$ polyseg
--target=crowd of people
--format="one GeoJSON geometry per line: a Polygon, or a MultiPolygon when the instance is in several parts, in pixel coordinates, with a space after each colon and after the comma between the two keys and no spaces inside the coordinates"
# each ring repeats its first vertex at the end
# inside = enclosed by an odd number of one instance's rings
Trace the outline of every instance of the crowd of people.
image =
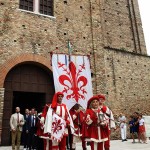
{"type": "Polygon", "coordinates": [[[76,143],[82,142],[82,150],[86,150],[87,144],[91,146],[91,150],[103,150],[103,146],[105,150],[109,150],[110,146],[110,128],[116,128],[112,112],[108,107],[104,105],[105,100],[105,96],[101,95],[97,95],[90,98],[87,104],[87,108],[85,111],[79,104],[75,104],[69,111],[66,105],[62,103],[63,93],[59,92],[54,95],[54,96],[51,104],[46,104],[41,114],[36,114],[35,108],[32,108],[29,112],[29,108],[25,110],[25,115],[20,114],[20,108],[16,106],[16,113],[12,114],[10,119],[10,123],[12,139],[12,150],[15,150],[15,141],[17,141],[16,146],[17,144],[17,150],[19,150],[21,141],[21,133],[22,135],[22,139],[24,146],[24,150],[29,150],[33,149],[40,150],[67,150],[65,149],[76,150],[76,143]],[[62,119],[64,123],[60,123],[62,119]],[[54,120],[54,115],[56,117],[54,120]],[[51,121],[55,120],[56,122],[51,121]],[[58,132],[61,131],[61,133],[58,132]],[[63,129],[64,126],[64,131],[63,129]]]}
{"type": "Polygon", "coordinates": [[[30,109],[32,110],[26,109],[25,108],[25,113],[24,115],[20,114],[20,108],[18,107],[16,107],[16,113],[12,114],[10,120],[11,133],[12,141],[12,150],[15,150],[15,141],[17,145],[17,150],[21,149],[20,148],[20,143],[23,143],[24,145],[24,149],[28,148],[29,149],[36,149],[37,147],[37,140],[36,136],[38,120],[38,116],[36,111],[35,108],[30,109]]]}
{"type": "Polygon", "coordinates": [[[130,134],[132,139],[133,139],[132,143],[136,143],[135,138],[139,139],[138,140],[138,143],[143,143],[147,144],[146,132],[145,127],[144,120],[142,116],[143,115],[137,112],[134,112],[133,115],[130,115],[129,121],[128,123],[126,118],[125,115],[121,114],[123,113],[120,114],[118,119],[120,127],[121,137],[122,138],[122,142],[127,141],[127,125],[129,126],[130,134]]]}
{"type": "MultiPolygon", "coordinates": [[[[12,114],[10,119],[10,123],[12,139],[12,150],[15,150],[15,141],[17,141],[17,150],[19,150],[20,146],[21,138],[22,133],[22,139],[24,146],[24,150],[67,150],[65,149],[76,150],[76,143],[81,142],[82,144],[82,149],[85,150],[87,149],[87,144],[91,146],[91,150],[110,150],[110,138],[111,128],[116,130],[116,122],[114,119],[112,111],[104,104],[105,100],[105,95],[98,95],[91,97],[88,101],[87,105],[87,109],[85,111],[79,104],[75,104],[69,111],[66,105],[62,103],[63,96],[64,96],[62,92],[58,92],[54,94],[53,99],[51,104],[46,104],[42,112],[38,114],[33,107],[29,112],[29,108],[25,110],[25,115],[20,114],[20,108],[16,106],[16,113],[12,114]]],[[[135,135],[137,135],[139,142],[147,143],[145,134],[145,130],[144,121],[141,115],[136,112],[130,117],[129,123],[128,124],[125,115],[121,114],[119,115],[118,122],[120,128],[121,134],[122,142],[127,141],[127,133],[126,135],[127,128],[127,124],[129,125],[131,136],[133,140],[133,143],[135,143],[135,135]]]]}

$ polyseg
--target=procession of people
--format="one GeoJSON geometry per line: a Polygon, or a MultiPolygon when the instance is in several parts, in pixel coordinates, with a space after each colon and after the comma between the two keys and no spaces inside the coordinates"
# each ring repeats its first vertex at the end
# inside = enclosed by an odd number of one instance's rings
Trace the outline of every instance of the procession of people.
{"type": "Polygon", "coordinates": [[[69,110],[66,105],[62,102],[63,96],[64,96],[62,92],[58,92],[54,94],[53,99],[51,104],[46,104],[43,110],[39,115],[35,115],[35,108],[32,108],[29,112],[29,108],[25,110],[25,114],[24,116],[20,114],[20,108],[16,106],[16,113],[11,116],[10,122],[12,134],[12,149],[15,150],[15,146],[14,142],[17,137],[17,150],[19,150],[21,139],[21,131],[23,131],[22,138],[24,146],[24,150],[29,150],[33,149],[40,150],[66,150],[68,145],[69,145],[68,149],[72,150],[76,150],[76,143],[81,142],[82,144],[82,150],[86,150],[87,142],[91,146],[91,150],[109,150],[110,144],[110,127],[115,129],[115,125],[112,112],[108,107],[104,105],[105,96],[99,95],[94,96],[89,99],[87,105],[87,109],[85,110],[77,103],[69,110]],[[20,118],[17,117],[17,114],[19,114],[20,118]],[[15,121],[16,126],[14,126],[14,119],[15,121]],[[13,134],[18,134],[19,129],[19,136],[13,134]]]}

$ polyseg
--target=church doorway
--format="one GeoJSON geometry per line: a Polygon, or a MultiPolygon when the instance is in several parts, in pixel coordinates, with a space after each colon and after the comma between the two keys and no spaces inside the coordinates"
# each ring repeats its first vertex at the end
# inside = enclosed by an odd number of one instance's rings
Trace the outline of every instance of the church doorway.
{"type": "Polygon", "coordinates": [[[27,63],[23,63],[16,66],[9,71],[5,79],[4,86],[5,90],[4,97],[4,108],[3,115],[2,130],[2,134],[1,145],[9,145],[11,144],[10,133],[10,127],[9,122],[11,114],[14,113],[16,105],[17,106],[19,106],[21,110],[21,113],[24,114],[25,108],[29,108],[30,110],[33,106],[37,111],[37,112],[41,112],[45,104],[46,103],[50,103],[54,94],[54,89],[53,76],[51,70],[40,64],[28,62],[27,63]]]}
{"type": "Polygon", "coordinates": [[[40,93],[30,92],[26,92],[14,91],[13,94],[13,104],[12,113],[14,113],[15,109],[15,107],[19,106],[22,114],[24,114],[24,111],[27,107],[30,111],[31,108],[35,108],[37,112],[41,112],[42,110],[42,106],[46,105],[45,104],[45,99],[46,93],[40,93]]]}

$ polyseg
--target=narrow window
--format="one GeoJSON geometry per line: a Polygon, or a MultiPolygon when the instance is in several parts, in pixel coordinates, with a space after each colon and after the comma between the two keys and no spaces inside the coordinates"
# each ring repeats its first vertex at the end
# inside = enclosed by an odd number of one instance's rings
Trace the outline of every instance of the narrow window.
{"type": "Polygon", "coordinates": [[[25,10],[34,12],[36,14],[42,14],[46,15],[53,16],[53,0],[20,0],[19,8],[25,10]]]}
{"type": "Polygon", "coordinates": [[[30,11],[33,11],[33,0],[20,0],[19,8],[22,9],[30,11]]]}
{"type": "Polygon", "coordinates": [[[41,14],[43,14],[53,16],[53,0],[40,0],[40,10],[39,10],[41,14]]]}

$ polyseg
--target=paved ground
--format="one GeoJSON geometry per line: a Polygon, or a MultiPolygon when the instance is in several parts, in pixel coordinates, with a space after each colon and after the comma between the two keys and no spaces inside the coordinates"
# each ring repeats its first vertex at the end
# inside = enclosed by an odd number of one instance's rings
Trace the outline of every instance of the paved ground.
{"type": "Polygon", "coordinates": [[[150,150],[150,141],[148,141],[148,144],[136,143],[132,143],[132,140],[129,140],[125,142],[120,141],[116,140],[118,141],[114,140],[116,141],[111,141],[111,149],[109,150],[150,150]]]}
{"type": "MultiPolygon", "coordinates": [[[[135,143],[133,144],[131,140],[125,141],[127,142],[122,142],[119,140],[113,140],[115,141],[111,141],[111,146],[110,150],[150,150],[150,140],[148,140],[148,144],[135,143]]],[[[11,147],[0,147],[0,150],[11,150],[11,147]]],[[[78,144],[76,149],[78,150],[82,150],[81,145],[82,144],[78,144]]],[[[90,150],[90,148],[88,145],[88,150],[90,150]]],[[[23,150],[23,148],[22,148],[19,150],[23,150]]]]}

